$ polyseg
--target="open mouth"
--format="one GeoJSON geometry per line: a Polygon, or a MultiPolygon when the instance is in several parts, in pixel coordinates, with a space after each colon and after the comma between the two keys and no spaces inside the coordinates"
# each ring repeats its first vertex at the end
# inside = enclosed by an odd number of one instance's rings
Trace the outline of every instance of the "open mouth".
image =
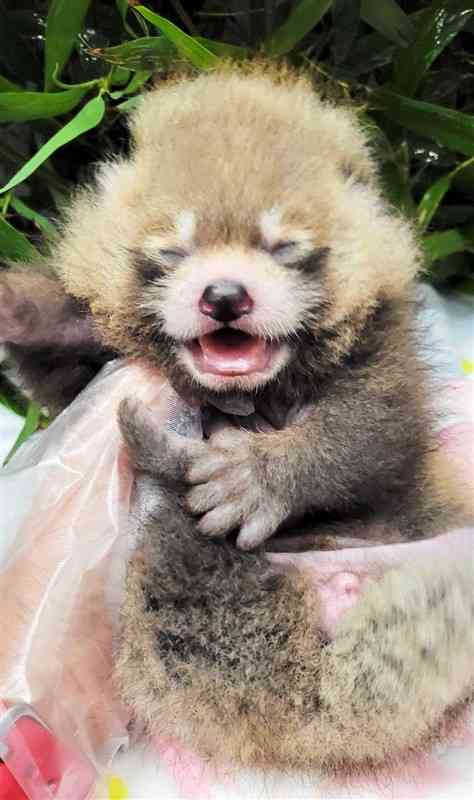
{"type": "Polygon", "coordinates": [[[250,375],[254,373],[263,372],[268,369],[278,346],[260,337],[251,335],[242,331],[228,328],[224,328],[193,340],[186,345],[193,358],[195,364],[200,372],[229,377],[250,375]]]}

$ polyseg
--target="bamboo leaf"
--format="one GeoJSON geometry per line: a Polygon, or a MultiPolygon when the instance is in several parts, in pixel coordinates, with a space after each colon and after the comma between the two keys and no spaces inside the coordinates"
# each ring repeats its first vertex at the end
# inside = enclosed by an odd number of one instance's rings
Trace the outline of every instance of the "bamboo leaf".
{"type": "Polygon", "coordinates": [[[39,254],[35,247],[30,243],[27,237],[7,222],[4,218],[0,217],[0,254],[4,260],[20,260],[29,261],[39,257],[39,254]]]}
{"type": "Polygon", "coordinates": [[[19,85],[0,75],[0,92],[21,92],[25,90],[19,85]]]}
{"type": "MultiPolygon", "coordinates": [[[[127,21],[127,15],[131,5],[128,0],[116,0],[116,6],[122,21],[123,27],[132,38],[137,38],[137,35],[127,21]]],[[[148,32],[147,28],[146,23],[141,17],[137,17],[140,27],[146,35],[148,32]]]]}
{"type": "Polygon", "coordinates": [[[19,92],[0,92],[0,122],[23,122],[54,117],[64,114],[72,110],[81,100],[88,89],[81,87],[75,87],[66,91],[53,93],[47,93],[23,91],[19,92]]]}
{"type": "Polygon", "coordinates": [[[406,47],[412,40],[415,34],[415,30],[413,25],[409,18],[394,0],[362,0],[361,5],[361,17],[376,30],[391,41],[402,47],[406,47]]]}
{"type": "Polygon", "coordinates": [[[470,165],[455,175],[454,180],[454,186],[461,191],[465,192],[467,194],[474,196],[474,165],[470,165]]]}
{"type": "Polygon", "coordinates": [[[416,92],[424,76],[434,61],[474,15],[474,10],[472,0],[436,0],[429,9],[423,12],[419,21],[416,37],[409,47],[399,50],[395,57],[394,66],[395,80],[392,88],[401,94],[413,96],[416,92]]]}
{"type": "Polygon", "coordinates": [[[452,229],[444,231],[436,232],[424,237],[423,242],[423,248],[426,262],[430,264],[435,261],[442,259],[452,254],[466,250],[474,251],[474,235],[471,229],[466,227],[465,229],[452,229]]]}
{"type": "Polygon", "coordinates": [[[143,5],[136,5],[134,10],[156,27],[167,39],[175,45],[176,49],[196,67],[203,70],[208,70],[215,66],[218,62],[218,58],[204,46],[165,18],[151,11],[143,5]]]}
{"type": "Polygon", "coordinates": [[[129,6],[128,0],[116,0],[116,5],[120,15],[123,23],[125,23],[126,17],[128,12],[129,6]]]}
{"type": "Polygon", "coordinates": [[[25,420],[23,427],[14,444],[7,456],[4,462],[4,466],[8,463],[18,449],[39,427],[41,419],[41,407],[35,402],[31,401],[29,405],[25,420]]]}
{"type": "Polygon", "coordinates": [[[411,99],[387,89],[380,89],[373,92],[372,96],[380,105],[385,115],[394,122],[420,135],[431,139],[445,145],[451,150],[470,156],[474,155],[474,116],[436,105],[411,99]]]}
{"type": "Polygon", "coordinates": [[[413,199],[407,173],[395,160],[387,160],[382,162],[381,173],[382,186],[387,200],[395,207],[410,217],[415,214],[415,205],[413,199]]]}
{"type": "Polygon", "coordinates": [[[335,63],[339,64],[346,59],[356,39],[360,21],[360,12],[361,0],[333,0],[332,7],[332,21],[334,33],[334,41],[332,49],[335,63]]]}
{"type": "Polygon", "coordinates": [[[215,55],[224,58],[229,58],[237,60],[247,58],[250,54],[250,50],[246,47],[230,44],[223,42],[216,41],[201,37],[196,37],[197,41],[199,42],[215,55]]]}
{"type": "Polygon", "coordinates": [[[126,42],[120,45],[104,48],[95,48],[89,51],[91,55],[98,57],[112,64],[122,66],[135,71],[149,71],[161,67],[167,67],[176,56],[176,46],[164,36],[155,36],[153,37],[145,37],[126,42]]]}
{"type": "Polygon", "coordinates": [[[286,54],[296,46],[316,25],[326,13],[332,4],[332,0],[300,0],[290,13],[288,17],[282,25],[276,29],[264,43],[263,48],[265,53],[269,56],[280,56],[286,54]]]}
{"type": "Polygon", "coordinates": [[[43,215],[31,208],[19,198],[15,196],[11,196],[10,204],[18,214],[35,223],[45,236],[53,238],[57,233],[57,231],[53,224],[43,215]]]}
{"type": "Polygon", "coordinates": [[[28,161],[23,166],[10,180],[4,187],[0,188],[0,193],[9,191],[27,178],[57,150],[84,133],[99,125],[104,115],[105,109],[105,103],[100,95],[91,100],[77,113],[75,117],[42,146],[38,152],[28,161]]]}
{"type": "Polygon", "coordinates": [[[4,373],[0,372],[0,403],[11,411],[20,416],[25,417],[29,403],[28,399],[20,390],[4,373]]]}
{"type": "Polygon", "coordinates": [[[418,206],[417,213],[419,226],[422,230],[426,230],[444,197],[451,187],[454,179],[458,173],[467,167],[472,166],[474,162],[474,157],[461,164],[454,170],[438,179],[424,194],[418,206]]]}
{"type": "Polygon", "coordinates": [[[123,113],[129,113],[134,110],[135,110],[142,100],[142,95],[137,95],[132,97],[117,105],[118,110],[123,113]]]}
{"type": "MultiPolygon", "coordinates": [[[[107,48],[96,48],[90,51],[91,55],[98,57],[112,64],[122,66],[135,71],[152,71],[157,68],[168,67],[176,57],[178,52],[173,42],[163,36],[144,37],[115,46],[107,48]]],[[[217,56],[237,59],[245,58],[249,52],[247,48],[197,37],[196,40],[217,56]]]]}
{"type": "Polygon", "coordinates": [[[115,100],[119,99],[124,96],[135,94],[146,82],[151,77],[152,73],[151,71],[144,71],[138,70],[133,73],[132,78],[124,89],[110,93],[110,97],[115,100]]]}
{"type": "Polygon", "coordinates": [[[44,82],[46,92],[55,89],[53,77],[55,73],[59,76],[71,53],[76,39],[82,28],[85,16],[91,0],[52,0],[50,4],[47,19],[45,46],[45,59],[44,82]]]}

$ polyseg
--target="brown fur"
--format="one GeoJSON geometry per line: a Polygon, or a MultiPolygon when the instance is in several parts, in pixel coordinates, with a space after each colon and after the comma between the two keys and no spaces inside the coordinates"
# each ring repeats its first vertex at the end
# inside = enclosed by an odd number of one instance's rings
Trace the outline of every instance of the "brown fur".
{"type": "Polygon", "coordinates": [[[122,633],[116,671],[124,696],[151,734],[170,735],[197,749],[206,759],[266,768],[366,772],[380,765],[393,765],[418,752],[423,752],[442,736],[447,723],[464,710],[474,693],[474,606],[472,561],[391,569],[379,583],[372,583],[331,642],[326,641],[318,624],[318,608],[311,590],[302,577],[275,575],[261,553],[239,553],[230,544],[203,541],[181,501],[185,464],[168,451],[162,434],[153,431],[153,418],[128,405],[122,408],[122,427],[137,469],[156,481],[153,507],[140,531],[142,546],[129,567],[127,597],[122,613],[122,633]]]}
{"type": "Polygon", "coordinates": [[[130,409],[121,421],[138,468],[156,477],[156,514],[142,526],[143,554],[131,564],[118,671],[126,700],[151,727],[177,734],[201,749],[248,764],[311,768],[374,763],[429,744],[452,708],[462,706],[472,692],[472,573],[470,564],[390,572],[378,586],[372,586],[333,643],[321,641],[316,615],[302,579],[270,577],[262,554],[244,554],[225,542],[217,545],[198,534],[217,536],[251,525],[262,541],[295,515],[306,519],[314,546],[324,538],[364,531],[367,538],[402,540],[426,536],[471,517],[460,500],[444,489],[444,468],[438,469],[426,374],[418,355],[411,296],[419,265],[418,249],[408,225],[383,205],[366,141],[351,111],[322,103],[304,77],[259,66],[180,78],[151,91],[132,121],[134,144],[130,158],[110,162],[100,170],[96,186],[79,191],[50,264],[66,292],[89,309],[104,346],[124,355],[144,355],[161,367],[181,395],[219,406],[224,390],[201,381],[184,366],[179,350],[195,310],[189,300],[192,287],[215,269],[237,269],[240,281],[253,281],[267,314],[256,320],[256,332],[285,343],[289,358],[279,370],[250,390],[236,382],[229,394],[252,396],[257,411],[268,415],[279,430],[263,434],[236,429],[208,442],[167,451],[142,431],[130,409]],[[193,211],[192,252],[173,266],[160,256],[161,250],[181,247],[191,223],[178,221],[180,213],[193,211]],[[273,257],[268,240],[295,239],[301,256],[286,264],[273,257]],[[187,507],[175,497],[177,479],[187,507]],[[269,212],[277,206],[281,213],[277,223],[269,212]]]}
{"type": "Polygon", "coordinates": [[[6,344],[7,354],[16,364],[21,381],[39,402],[49,407],[51,412],[56,413],[65,408],[95,375],[112,355],[111,351],[104,348],[94,330],[92,318],[83,305],[65,292],[58,280],[39,269],[35,272],[30,269],[16,268],[0,272],[0,340],[6,344]]]}
{"type": "MultiPolygon", "coordinates": [[[[383,207],[367,145],[351,111],[322,103],[304,76],[259,65],[176,79],[149,93],[132,122],[134,144],[130,158],[107,163],[99,172],[97,186],[79,191],[50,264],[67,291],[92,310],[96,328],[106,346],[124,355],[145,355],[159,364],[181,394],[196,394],[204,402],[213,399],[214,391],[199,384],[177,357],[177,341],[166,332],[181,296],[186,303],[189,270],[199,274],[210,255],[240,251],[270,296],[283,286],[284,312],[291,317],[285,337],[291,354],[286,367],[257,391],[257,403],[277,402],[282,407],[311,405],[306,420],[268,437],[249,437],[247,451],[260,475],[260,489],[266,487],[279,503],[268,516],[274,529],[291,512],[317,511],[337,515],[396,517],[402,536],[420,536],[442,527],[458,506],[436,502],[436,478],[430,474],[431,423],[422,368],[416,355],[410,297],[419,255],[408,225],[383,207]],[[274,205],[282,209],[281,229],[291,238],[297,230],[328,254],[309,275],[295,266],[282,266],[257,252],[262,234],[255,222],[274,205]],[[163,272],[150,252],[155,240],[170,246],[176,243],[175,216],[190,206],[197,220],[192,261],[163,272]],[[158,278],[143,281],[143,263],[148,261],[158,278]],[[287,497],[290,474],[299,487],[287,497]]],[[[250,512],[251,498],[228,519],[220,512],[222,533],[250,512]]],[[[210,498],[196,499],[195,511],[210,498]]],[[[272,325],[271,307],[265,325],[272,325]]]]}

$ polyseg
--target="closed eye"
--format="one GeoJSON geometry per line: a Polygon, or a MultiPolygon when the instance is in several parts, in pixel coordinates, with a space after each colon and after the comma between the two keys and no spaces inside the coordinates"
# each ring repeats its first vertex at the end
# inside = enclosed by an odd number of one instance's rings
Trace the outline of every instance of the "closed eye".
{"type": "Polygon", "coordinates": [[[139,250],[131,250],[137,272],[143,284],[153,283],[163,277],[167,270],[176,266],[188,255],[185,251],[177,248],[175,248],[157,250],[153,255],[149,255],[139,250]]]}
{"type": "Polygon", "coordinates": [[[169,249],[160,249],[157,254],[157,261],[162,264],[166,266],[175,266],[181,261],[188,255],[185,251],[180,248],[171,248],[169,249]]]}
{"type": "Polygon", "coordinates": [[[298,242],[289,240],[290,241],[286,241],[280,242],[273,246],[270,251],[272,256],[274,256],[277,260],[284,261],[289,258],[294,257],[297,251],[298,246],[298,242]]]}
{"type": "Polygon", "coordinates": [[[330,252],[330,247],[322,247],[315,249],[294,261],[289,266],[304,274],[310,275],[316,273],[326,262],[330,252]]]}
{"type": "Polygon", "coordinates": [[[286,266],[307,274],[316,272],[323,264],[329,255],[330,249],[326,247],[316,248],[308,252],[306,248],[306,252],[300,252],[305,247],[302,243],[290,240],[278,243],[270,249],[271,255],[278,261],[286,266]]]}

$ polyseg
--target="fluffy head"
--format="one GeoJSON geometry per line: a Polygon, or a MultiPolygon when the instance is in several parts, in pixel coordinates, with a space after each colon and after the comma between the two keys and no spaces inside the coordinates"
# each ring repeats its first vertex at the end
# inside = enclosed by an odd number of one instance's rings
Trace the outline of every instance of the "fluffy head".
{"type": "Polygon", "coordinates": [[[417,254],[409,227],[387,210],[380,198],[366,141],[353,112],[321,102],[305,76],[261,67],[225,69],[166,82],[148,93],[132,120],[133,145],[130,157],[108,163],[100,169],[96,186],[81,191],[71,209],[54,265],[69,292],[89,303],[105,341],[123,354],[153,357],[174,381],[209,392],[253,390],[295,370],[304,360],[304,352],[326,337],[337,341],[329,356],[336,361],[349,351],[367,319],[382,302],[404,298],[417,269],[417,254]],[[240,300],[229,315],[206,303],[206,289],[221,291],[222,286],[238,288],[240,300]]]}

